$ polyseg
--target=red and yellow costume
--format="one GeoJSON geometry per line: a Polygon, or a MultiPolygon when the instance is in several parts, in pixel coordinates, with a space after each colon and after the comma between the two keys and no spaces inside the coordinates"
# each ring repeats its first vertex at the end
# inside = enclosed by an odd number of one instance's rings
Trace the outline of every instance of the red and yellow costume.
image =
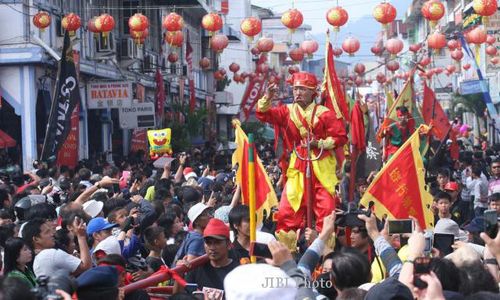
{"type": "MultiPolygon", "coordinates": [[[[324,106],[312,103],[305,109],[295,103],[271,108],[271,100],[264,97],[258,101],[256,116],[261,121],[273,124],[282,137],[285,149],[290,152],[290,160],[286,174],[287,180],[282,195],[277,220],[277,231],[282,230],[287,231],[305,227],[306,200],[305,195],[305,180],[306,162],[299,159],[295,153],[291,151],[295,145],[295,151],[302,157],[307,157],[307,148],[301,146],[306,140],[308,130],[312,139],[318,141],[318,147],[311,149],[311,157],[318,157],[321,146],[325,150],[319,159],[312,162],[313,208],[316,219],[316,230],[322,229],[323,218],[332,212],[335,208],[334,192],[338,180],[336,176],[336,160],[334,154],[334,148],[343,146],[347,141],[345,126],[342,119],[338,119],[334,113],[324,106]]],[[[315,90],[317,85],[316,77],[312,74],[303,72],[293,74],[293,80],[294,86],[303,86],[315,90]]]]}

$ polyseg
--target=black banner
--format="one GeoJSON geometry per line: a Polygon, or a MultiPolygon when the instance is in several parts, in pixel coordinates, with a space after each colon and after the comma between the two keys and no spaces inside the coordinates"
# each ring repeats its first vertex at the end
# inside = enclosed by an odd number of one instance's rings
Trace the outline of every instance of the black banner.
{"type": "Polygon", "coordinates": [[[57,80],[55,87],[54,96],[52,103],[44,142],[41,156],[41,160],[46,161],[56,161],[58,151],[66,139],[71,128],[71,116],[75,107],[80,101],[80,94],[73,55],[73,51],[71,45],[68,31],[65,31],[64,42],[61,60],[59,64],[57,80]]]}

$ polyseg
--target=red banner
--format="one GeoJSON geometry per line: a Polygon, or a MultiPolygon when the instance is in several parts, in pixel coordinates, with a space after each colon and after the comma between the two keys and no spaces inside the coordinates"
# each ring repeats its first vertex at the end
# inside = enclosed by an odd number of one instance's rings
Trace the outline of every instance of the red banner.
{"type": "Polygon", "coordinates": [[[131,139],[131,146],[130,148],[131,152],[136,152],[139,150],[143,150],[147,153],[148,149],[147,138],[147,130],[145,129],[134,129],[131,139]]]}
{"type": "Polygon", "coordinates": [[[265,84],[266,82],[263,76],[255,76],[248,84],[246,90],[244,94],[241,102],[240,111],[242,111],[244,115],[244,121],[246,121],[253,110],[258,101],[262,96],[265,89],[265,84]]]}
{"type": "Polygon", "coordinates": [[[79,105],[77,105],[74,110],[71,116],[70,126],[71,126],[69,133],[66,140],[61,147],[58,153],[57,158],[57,165],[61,166],[64,165],[72,168],[76,167],[78,160],[79,134],[79,105]]]}

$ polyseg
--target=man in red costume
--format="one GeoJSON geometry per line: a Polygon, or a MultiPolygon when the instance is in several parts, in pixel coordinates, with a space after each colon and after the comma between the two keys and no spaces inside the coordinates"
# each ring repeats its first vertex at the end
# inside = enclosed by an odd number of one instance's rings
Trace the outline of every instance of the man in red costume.
{"type": "Polygon", "coordinates": [[[313,208],[316,219],[316,230],[321,230],[324,217],[330,214],[335,208],[335,202],[334,197],[335,187],[338,182],[336,175],[336,160],[334,154],[334,149],[343,146],[347,141],[345,126],[342,119],[337,119],[336,115],[327,108],[314,102],[317,95],[316,89],[318,84],[315,75],[305,72],[299,72],[292,75],[294,103],[272,108],[272,101],[276,94],[277,88],[276,84],[271,84],[268,88],[265,96],[258,101],[256,116],[259,120],[275,125],[275,129],[282,136],[285,149],[291,155],[286,175],[287,180],[282,195],[277,220],[277,231],[282,230],[286,231],[299,229],[304,227],[307,202],[305,198],[305,180],[306,162],[298,158],[296,154],[292,151],[294,147],[300,157],[307,157],[307,137],[309,131],[311,154],[312,158],[318,157],[323,147],[323,153],[319,159],[312,162],[313,208]]]}
{"type": "Polygon", "coordinates": [[[400,106],[396,108],[398,120],[397,122],[391,124],[387,129],[383,131],[381,137],[386,137],[385,160],[390,159],[395,152],[405,143],[415,130],[415,122],[406,106],[400,106]]]}

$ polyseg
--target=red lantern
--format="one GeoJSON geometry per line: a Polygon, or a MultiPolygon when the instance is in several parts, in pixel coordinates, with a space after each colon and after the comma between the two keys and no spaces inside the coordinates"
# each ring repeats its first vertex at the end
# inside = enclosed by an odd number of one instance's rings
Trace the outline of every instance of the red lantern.
{"type": "Polygon", "coordinates": [[[348,14],[346,10],[339,6],[337,7],[332,8],[327,12],[326,17],[328,23],[333,26],[333,30],[337,32],[338,32],[341,26],[345,25],[348,20],[348,14]]]}
{"type": "Polygon", "coordinates": [[[242,72],[241,75],[242,79],[245,79],[250,75],[246,72],[242,72]]]}
{"type": "Polygon", "coordinates": [[[394,60],[388,62],[386,67],[387,67],[388,70],[394,72],[398,70],[400,66],[398,62],[394,60]]]}
{"type": "Polygon", "coordinates": [[[218,14],[214,13],[209,13],[202,18],[202,26],[205,30],[209,31],[210,36],[211,36],[216,32],[222,29],[223,23],[222,19],[218,14]]]}
{"type": "Polygon", "coordinates": [[[392,54],[392,56],[396,56],[399,52],[401,52],[404,46],[402,41],[400,39],[396,38],[392,38],[388,40],[387,40],[385,48],[386,48],[388,52],[392,54]]]}
{"type": "Polygon", "coordinates": [[[366,69],[364,64],[360,63],[357,63],[354,68],[354,70],[357,74],[361,76],[362,75],[364,74],[365,70],[366,69]]]}
{"type": "Polygon", "coordinates": [[[429,36],[427,40],[429,48],[434,49],[435,52],[439,52],[438,51],[446,46],[446,39],[445,35],[438,32],[435,32],[429,36]]]}
{"type": "Polygon", "coordinates": [[[304,51],[299,47],[298,47],[289,51],[289,55],[290,57],[295,63],[300,62],[304,59],[304,51]]]}
{"type": "Polygon", "coordinates": [[[229,66],[229,70],[234,73],[238,72],[240,69],[240,68],[239,64],[233,62],[233,64],[232,62],[229,66]]]}
{"type": "Polygon", "coordinates": [[[225,77],[225,75],[220,71],[222,70],[217,70],[216,72],[215,70],[213,77],[214,75],[215,80],[220,81],[224,79],[225,77]]]}
{"type": "Polygon", "coordinates": [[[439,67],[438,67],[434,69],[434,73],[439,75],[440,74],[443,72],[443,68],[439,67]]]}
{"type": "Polygon", "coordinates": [[[409,50],[415,53],[419,51],[421,48],[421,44],[413,44],[409,46],[409,50]]]}
{"type": "Polygon", "coordinates": [[[474,0],[473,3],[473,8],[475,12],[479,15],[483,17],[483,23],[487,24],[488,22],[488,17],[489,17],[495,14],[497,10],[498,4],[497,0],[474,0]]]}
{"type": "Polygon", "coordinates": [[[226,70],[224,68],[220,68],[219,71],[222,75],[226,75],[226,70]]]}
{"type": "Polygon", "coordinates": [[[496,38],[493,36],[488,34],[486,39],[486,43],[490,45],[492,45],[496,42],[496,38]]]}
{"type": "Polygon", "coordinates": [[[299,72],[299,67],[295,66],[290,66],[288,69],[288,73],[291,75],[295,73],[299,72]]]}
{"type": "Polygon", "coordinates": [[[455,61],[459,62],[463,57],[464,56],[462,51],[459,49],[455,49],[455,50],[451,52],[451,56],[455,61]]]}
{"type": "Polygon", "coordinates": [[[455,72],[456,71],[456,67],[453,65],[448,65],[446,68],[446,69],[450,74],[455,72]]]}
{"type": "Polygon", "coordinates": [[[378,74],[377,72],[376,78],[377,82],[379,82],[380,84],[384,84],[382,83],[386,82],[386,77],[384,73],[380,72],[378,74]]]}
{"type": "Polygon", "coordinates": [[[424,18],[428,20],[430,22],[431,28],[434,28],[437,23],[443,16],[445,12],[445,8],[444,6],[440,1],[436,0],[429,0],[423,4],[421,11],[424,18]]]}
{"type": "Polygon", "coordinates": [[[162,26],[165,30],[170,31],[179,31],[183,29],[184,25],[184,21],[182,17],[178,14],[174,12],[172,12],[165,17],[163,21],[162,26]]]}
{"type": "Polygon", "coordinates": [[[486,53],[491,56],[495,56],[497,54],[497,50],[495,46],[491,46],[491,45],[486,48],[486,53]]]}
{"type": "Polygon", "coordinates": [[[373,79],[370,78],[365,81],[370,85],[373,83],[373,79]]]}
{"type": "Polygon", "coordinates": [[[173,52],[169,54],[167,58],[170,63],[174,63],[178,61],[179,57],[177,53],[175,52],[173,52]]]}
{"type": "Polygon", "coordinates": [[[313,57],[313,53],[317,51],[319,47],[318,43],[316,41],[312,40],[306,40],[301,43],[301,47],[303,51],[307,54],[309,58],[311,58],[313,57]]]}
{"type": "Polygon", "coordinates": [[[479,45],[486,42],[487,38],[487,35],[486,30],[480,27],[477,27],[472,30],[466,35],[467,41],[476,45],[479,45]]]}
{"type": "Polygon", "coordinates": [[[491,59],[490,61],[493,65],[497,65],[500,61],[500,58],[499,57],[495,57],[491,59]]]}
{"type": "Polygon", "coordinates": [[[95,24],[95,20],[96,21],[98,17],[92,17],[87,23],[87,28],[90,32],[94,33],[95,38],[99,33],[99,30],[97,28],[95,24]]]}
{"type": "Polygon", "coordinates": [[[429,57],[425,57],[421,59],[419,63],[420,65],[424,67],[430,64],[431,60],[429,57]]]}
{"type": "Polygon", "coordinates": [[[251,40],[253,40],[253,37],[261,32],[262,28],[262,25],[261,21],[257,18],[253,17],[249,17],[242,20],[240,27],[241,31],[251,40]]]}
{"type": "Polygon", "coordinates": [[[361,86],[363,83],[363,79],[361,77],[357,76],[354,81],[354,82],[356,85],[357,86],[361,86]]]}
{"type": "Polygon", "coordinates": [[[428,70],[425,72],[426,77],[429,79],[431,79],[432,78],[434,74],[434,70],[432,69],[428,70]]]}
{"type": "Polygon", "coordinates": [[[140,13],[137,13],[130,17],[128,23],[130,31],[136,31],[138,32],[146,30],[149,26],[149,21],[147,17],[140,13]]]}
{"type": "Polygon", "coordinates": [[[355,52],[357,52],[358,51],[360,47],[360,43],[359,40],[353,37],[348,37],[342,44],[342,48],[345,52],[349,54],[349,56],[353,56],[355,52]]]}
{"type": "Polygon", "coordinates": [[[374,18],[385,27],[395,19],[397,14],[396,8],[389,3],[384,3],[379,4],[374,8],[373,13],[374,18]]]}
{"type": "Polygon", "coordinates": [[[210,45],[213,50],[218,53],[221,53],[228,45],[229,41],[227,36],[223,34],[217,34],[213,36],[210,42],[210,45]]]}
{"type": "Polygon", "coordinates": [[[70,35],[74,35],[75,31],[79,29],[81,25],[81,21],[79,16],[73,13],[69,13],[62,19],[61,24],[62,27],[69,32],[70,35]]]}
{"type": "Polygon", "coordinates": [[[266,53],[272,51],[272,50],[274,46],[274,42],[272,38],[265,37],[261,37],[257,42],[256,49],[257,47],[258,51],[266,53]]]}
{"type": "Polygon", "coordinates": [[[463,65],[463,69],[465,70],[469,70],[471,66],[468,62],[467,64],[463,65]]]}
{"type": "Polygon", "coordinates": [[[172,47],[182,47],[184,38],[183,36],[183,32],[181,31],[177,31],[173,32],[167,32],[165,36],[165,40],[167,44],[168,44],[172,47]]]}
{"type": "Polygon", "coordinates": [[[44,11],[41,11],[39,12],[33,16],[33,23],[39,30],[43,32],[50,24],[51,22],[51,18],[49,14],[48,13],[44,11]]]}
{"type": "Polygon", "coordinates": [[[242,79],[243,80],[240,74],[234,73],[233,77],[233,81],[237,83],[242,83],[242,79]]]}
{"type": "Polygon", "coordinates": [[[108,33],[111,32],[114,28],[115,24],[115,20],[114,19],[111,15],[107,14],[103,14],[96,18],[94,25],[95,24],[96,29],[100,32],[101,32],[104,37],[107,37],[108,33]]]}
{"type": "Polygon", "coordinates": [[[452,51],[459,47],[459,42],[456,40],[452,39],[447,42],[447,47],[448,47],[450,51],[452,51]]]}
{"type": "Polygon", "coordinates": [[[294,32],[297,28],[301,26],[303,22],[303,16],[301,12],[299,10],[295,9],[290,9],[282,15],[281,20],[282,24],[286,27],[292,32],[294,32]]]}
{"type": "Polygon", "coordinates": [[[199,64],[200,68],[204,69],[204,70],[209,68],[210,66],[210,59],[206,58],[208,57],[202,57],[204,58],[200,59],[199,64]]]}
{"type": "Polygon", "coordinates": [[[342,55],[343,51],[341,48],[336,47],[335,49],[334,47],[332,51],[333,53],[336,57],[340,57],[342,55]]]}
{"type": "Polygon", "coordinates": [[[374,55],[379,56],[382,54],[384,49],[383,48],[376,45],[370,48],[371,51],[374,55]]]}

